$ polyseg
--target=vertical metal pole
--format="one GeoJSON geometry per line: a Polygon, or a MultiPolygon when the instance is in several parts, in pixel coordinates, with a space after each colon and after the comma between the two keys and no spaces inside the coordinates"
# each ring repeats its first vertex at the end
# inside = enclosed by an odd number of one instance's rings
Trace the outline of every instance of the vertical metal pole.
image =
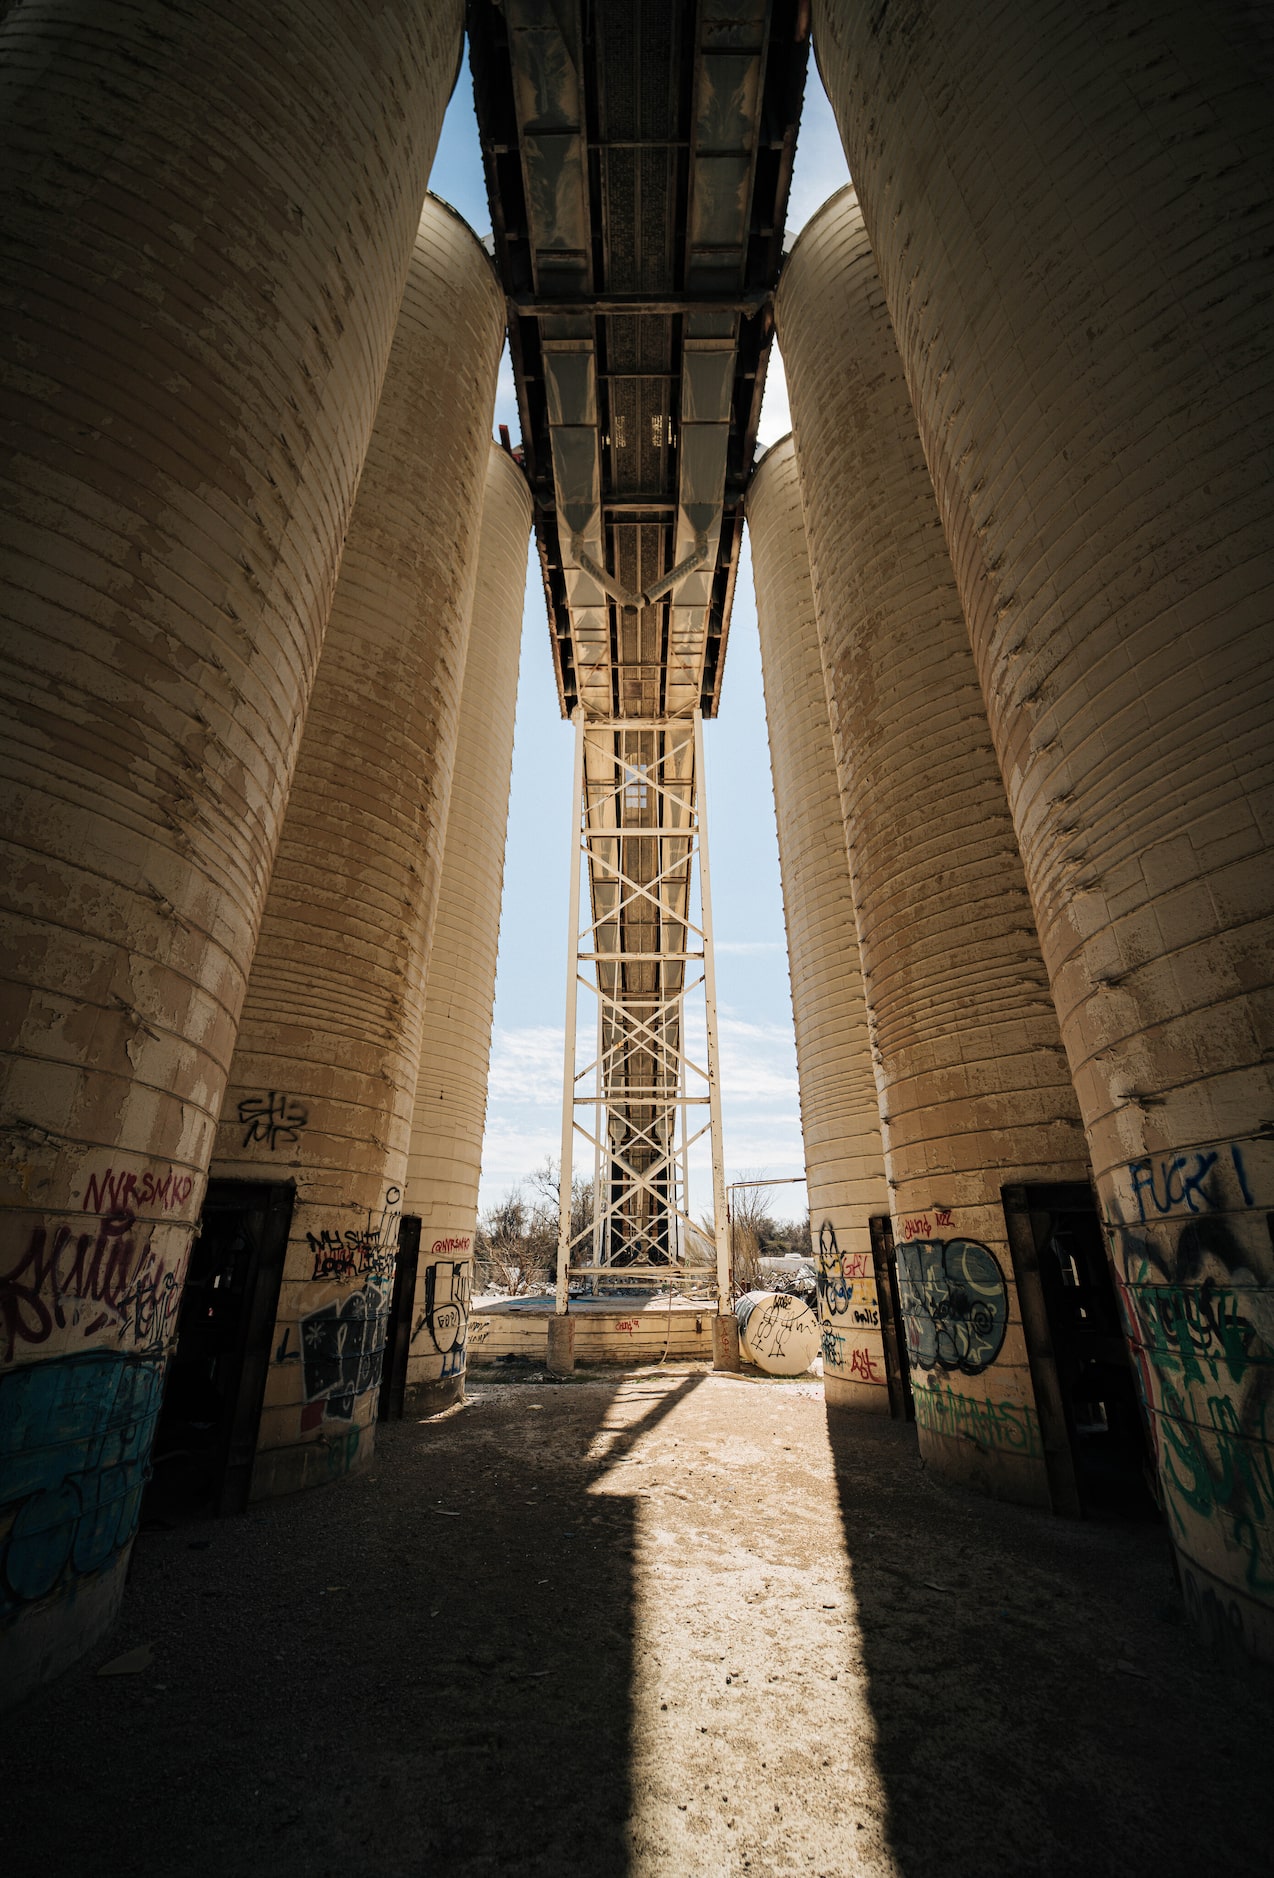
{"type": "Polygon", "coordinates": [[[695,803],[699,851],[704,959],[703,963],[706,1016],[706,1046],[710,1112],[714,1218],[717,1261],[718,1309],[723,1314],[730,1310],[731,1267],[730,1238],[724,1170],[716,996],[707,825],[702,714],[698,708],[694,714],[695,803]]]}
{"type": "Polygon", "coordinates": [[[568,1306],[573,1158],[577,1004],[578,1000],[580,883],[582,851],[587,846],[587,807],[584,801],[584,716],[579,706],[573,714],[576,734],[571,828],[568,935],[559,1206],[559,1226],[555,1315],[566,1315],[568,1306]]]}
{"type": "MultiPolygon", "coordinates": [[[[681,1197],[681,1210],[684,1216],[681,1222],[681,1246],[683,1267],[688,1268],[690,1248],[689,1242],[690,1190],[688,1137],[688,1110],[684,1101],[679,1105],[681,1197]]],[[[679,1007],[679,1025],[683,1054],[686,1047],[685,1036],[685,997],[683,992],[679,1007]]],[[[688,1094],[688,1079],[683,1055],[679,1078],[679,1093],[684,1099],[688,1094]]],[[[690,950],[687,942],[685,949],[690,950]]]]}
{"type": "MultiPolygon", "coordinates": [[[[603,1007],[600,992],[600,964],[595,962],[593,968],[595,979],[599,981],[597,1000],[597,1029],[596,1036],[594,1129],[595,1141],[593,1195],[592,1251],[591,1264],[601,1265],[602,1239],[602,1216],[603,1124],[605,1116],[602,1054],[604,1034],[603,1007]]],[[[599,1295],[599,1278],[595,1275],[590,1278],[588,1289],[593,1296],[599,1295]]],[[[590,949],[597,950],[594,944],[590,949]]]]}

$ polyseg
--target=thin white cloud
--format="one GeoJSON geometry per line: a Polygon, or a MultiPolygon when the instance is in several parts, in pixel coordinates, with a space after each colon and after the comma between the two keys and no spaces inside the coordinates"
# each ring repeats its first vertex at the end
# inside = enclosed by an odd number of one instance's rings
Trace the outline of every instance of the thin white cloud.
{"type": "Polygon", "coordinates": [[[560,1108],[563,1060],[563,1032],[559,1026],[532,1026],[515,1028],[497,1027],[493,1035],[488,1095],[493,1108],[509,1104],[560,1108]]]}

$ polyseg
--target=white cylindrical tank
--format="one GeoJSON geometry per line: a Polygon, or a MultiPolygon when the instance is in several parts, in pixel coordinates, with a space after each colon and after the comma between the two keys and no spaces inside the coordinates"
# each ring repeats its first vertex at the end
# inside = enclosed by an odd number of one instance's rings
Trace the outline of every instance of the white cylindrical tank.
{"type": "Polygon", "coordinates": [[[462,218],[432,196],[426,201],[377,419],[348,537],[243,1011],[212,1169],[217,1178],[293,1180],[296,1194],[251,1492],[258,1498],[340,1475],[370,1458],[407,1157],[429,954],[448,811],[496,376],[505,323],[504,302],[488,257],[462,218]]]}
{"type": "Polygon", "coordinates": [[[0,324],[3,328],[0,695],[5,900],[0,1361],[0,1686],[10,1695],[73,1659],[107,1625],[119,1601],[187,1259],[297,741],[398,310],[422,198],[460,48],[462,6],[393,0],[368,12],[329,0],[265,7],[242,0],[105,0],[91,8],[53,1],[3,9],[0,44],[0,324]]]}
{"type": "Polygon", "coordinates": [[[768,1374],[791,1377],[806,1374],[820,1351],[820,1329],[818,1317],[801,1298],[785,1293],[758,1291],[744,1294],[736,1303],[735,1312],[739,1327],[740,1352],[745,1360],[768,1374]]]}
{"type": "Polygon", "coordinates": [[[901,1292],[922,1450],[940,1470],[1000,1496],[1049,1505],[1051,1494],[1001,1192],[1005,1184],[1085,1179],[1084,1142],[962,615],[886,311],[853,190],[843,189],[805,227],[784,267],[775,314],[787,375],[845,822],[883,1128],[901,1292]]]}
{"type": "Polygon", "coordinates": [[[889,1413],[889,1398],[871,1251],[869,1219],[890,1212],[849,871],[794,446],[790,436],[773,445],[753,475],[747,504],[781,870],[811,1230],[817,1267],[824,1384],[828,1404],[889,1413]]]}
{"type": "Polygon", "coordinates": [[[408,1389],[419,1406],[440,1406],[462,1395],[491,1037],[531,502],[526,476],[506,451],[492,445],[488,465],[453,781],[427,989],[403,1209],[421,1219],[420,1256],[407,1373],[408,1389]]]}
{"type": "Polygon", "coordinates": [[[818,0],[815,42],[876,253],[959,582],[1155,1430],[1161,1488],[1190,1603],[1274,1660],[1274,1492],[1261,1370],[1226,1360],[1217,1331],[1184,1369],[1162,1361],[1163,1322],[1227,1322],[1245,1348],[1266,1347],[1274,1274],[1267,1214],[1274,1201],[1270,1030],[1274,945],[1273,817],[1274,579],[1274,328],[1269,317],[1274,236],[1274,62],[1266,9],[1178,0],[929,1],[877,18],[854,0],[818,0]]]}

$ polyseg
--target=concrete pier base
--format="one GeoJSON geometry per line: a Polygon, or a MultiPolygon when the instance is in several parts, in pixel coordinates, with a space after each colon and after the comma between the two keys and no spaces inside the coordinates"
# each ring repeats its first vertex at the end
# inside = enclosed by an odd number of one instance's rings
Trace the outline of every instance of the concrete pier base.
{"type": "Polygon", "coordinates": [[[568,1315],[554,1315],[547,1320],[547,1367],[550,1374],[563,1375],[573,1372],[575,1365],[575,1343],[576,1321],[568,1315]]]}
{"type": "Polygon", "coordinates": [[[713,1366],[715,1371],[738,1372],[741,1368],[738,1324],[733,1312],[715,1317],[712,1328],[713,1366]]]}

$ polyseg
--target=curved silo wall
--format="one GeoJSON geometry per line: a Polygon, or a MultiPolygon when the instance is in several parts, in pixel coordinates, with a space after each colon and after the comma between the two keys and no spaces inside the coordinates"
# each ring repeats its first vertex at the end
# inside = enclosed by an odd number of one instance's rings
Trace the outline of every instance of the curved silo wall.
{"type": "Polygon", "coordinates": [[[448,207],[428,197],[419,225],[412,265],[307,718],[238,1036],[212,1170],[220,1178],[294,1181],[296,1192],[251,1490],[259,1498],[343,1474],[370,1458],[402,1199],[428,959],[447,816],[504,306],[490,262],[470,228],[448,207]]]}
{"type": "Polygon", "coordinates": [[[890,1211],[849,869],[794,445],[790,436],[772,447],[752,477],[747,504],[781,870],[812,1240],[819,1273],[819,1311],[825,1393],[831,1405],[890,1412],[871,1252],[870,1218],[890,1211]]]}
{"type": "Polygon", "coordinates": [[[392,1],[368,16],[327,0],[300,7],[110,0],[91,9],[59,4],[7,8],[0,29],[0,167],[23,180],[0,207],[3,459],[3,714],[6,1054],[0,1267],[0,1685],[13,1694],[86,1648],[118,1606],[196,1216],[293,760],[460,41],[462,7],[392,1]]]}
{"type": "Polygon", "coordinates": [[[408,1390],[421,1406],[440,1406],[462,1395],[487,1089],[531,501],[524,473],[504,451],[492,445],[488,467],[451,800],[428,979],[404,1206],[421,1220],[420,1257],[407,1372],[408,1390]]]}
{"type": "Polygon", "coordinates": [[[1038,1397],[1001,1197],[1003,1185],[1086,1179],[1083,1138],[961,609],[886,309],[853,189],[843,190],[808,223],[784,267],[775,314],[787,373],[876,1065],[899,1275],[921,1447],[942,1471],[1005,1497],[1050,1503],[1038,1397]]]}
{"type": "Polygon", "coordinates": [[[1153,0],[969,7],[947,0],[895,10],[876,32],[864,8],[825,0],[814,9],[818,52],[878,259],[961,592],[1109,1229],[1113,1261],[1153,1423],[1162,1492],[1191,1604],[1263,1656],[1274,1657],[1274,1434],[1267,1412],[1274,1250],[1265,1219],[1274,1199],[1270,1033],[1274,874],[1271,862],[1274,521],[1271,251],[1274,246],[1274,49],[1262,9],[1153,0]],[[1199,1324],[1182,1361],[1170,1325],[1199,1324]]]}

